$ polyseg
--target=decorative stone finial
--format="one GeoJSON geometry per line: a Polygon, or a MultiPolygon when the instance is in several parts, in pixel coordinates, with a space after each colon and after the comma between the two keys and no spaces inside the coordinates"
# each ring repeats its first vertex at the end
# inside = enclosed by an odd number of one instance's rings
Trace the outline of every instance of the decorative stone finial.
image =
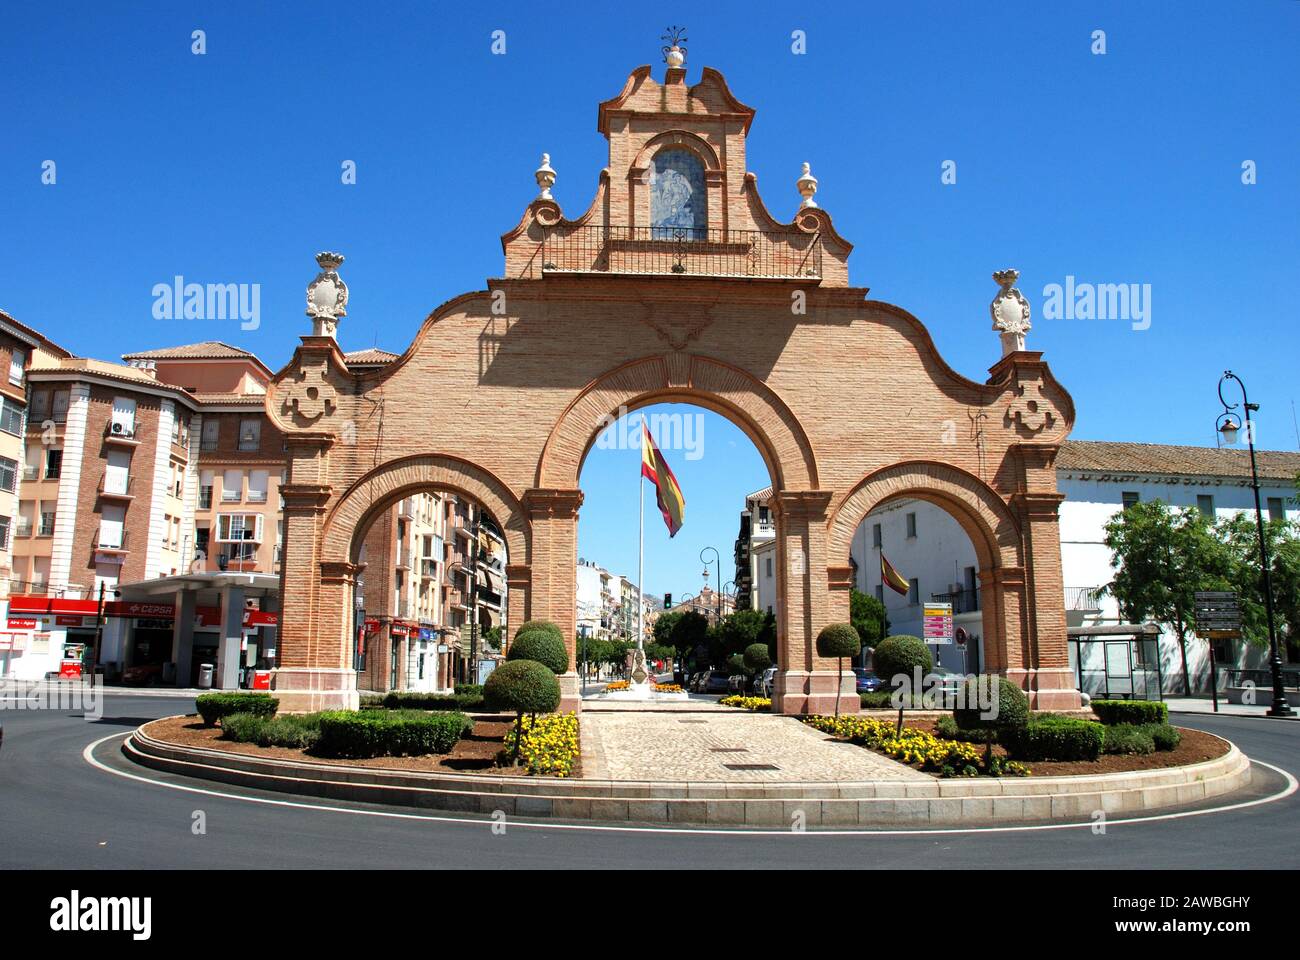
{"type": "Polygon", "coordinates": [[[992,277],[1001,289],[990,304],[994,330],[1000,332],[1003,356],[1025,349],[1025,335],[1031,327],[1029,302],[1014,285],[1019,278],[1019,271],[1014,268],[993,272],[992,277]]]}
{"type": "Polygon", "coordinates": [[[555,170],[550,165],[550,157],[548,153],[542,153],[541,164],[535,172],[535,179],[540,189],[538,199],[553,200],[550,190],[557,177],[555,170]]]}
{"type": "Polygon", "coordinates": [[[796,182],[797,189],[803,199],[799,209],[817,208],[819,204],[813,199],[818,187],[818,180],[810,173],[810,162],[803,162],[802,167],[802,173],[796,182]]]}
{"type": "Polygon", "coordinates": [[[306,315],[313,318],[313,335],[336,337],[338,319],[346,315],[346,306],[348,299],[348,288],[337,273],[337,269],[344,261],[344,255],[327,251],[316,254],[316,259],[321,271],[307,288],[307,306],[306,315]]]}
{"type": "Polygon", "coordinates": [[[667,31],[660,39],[668,42],[669,45],[662,48],[664,61],[670,70],[683,68],[686,56],[685,44],[687,40],[684,27],[676,26],[670,26],[667,31]]]}

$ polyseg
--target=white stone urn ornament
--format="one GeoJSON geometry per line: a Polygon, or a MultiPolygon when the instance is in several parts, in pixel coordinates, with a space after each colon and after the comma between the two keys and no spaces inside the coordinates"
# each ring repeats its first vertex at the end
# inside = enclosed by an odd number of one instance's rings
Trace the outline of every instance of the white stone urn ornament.
{"type": "Polygon", "coordinates": [[[814,198],[818,188],[818,180],[810,173],[810,162],[803,162],[802,167],[802,173],[796,182],[796,188],[803,199],[799,209],[819,207],[814,198]]]}
{"type": "Polygon", "coordinates": [[[661,38],[661,40],[667,41],[669,45],[662,48],[663,58],[669,70],[683,68],[686,57],[686,50],[684,45],[688,38],[684,35],[685,27],[671,26],[661,38]]]}
{"type": "Polygon", "coordinates": [[[326,251],[317,254],[316,259],[321,271],[307,288],[306,295],[307,306],[306,315],[314,319],[314,335],[335,337],[338,319],[346,315],[346,307],[348,300],[348,288],[336,271],[345,259],[342,254],[326,251]]]}
{"type": "Polygon", "coordinates": [[[1014,268],[994,272],[992,277],[1001,289],[989,306],[993,322],[992,329],[1000,333],[1003,356],[1025,349],[1025,335],[1031,328],[1029,303],[1015,286],[1020,273],[1014,268]]]}
{"type": "Polygon", "coordinates": [[[555,182],[557,175],[555,171],[550,165],[550,157],[549,153],[542,153],[541,164],[535,172],[535,180],[540,189],[538,199],[551,200],[553,199],[550,189],[555,182]]]}

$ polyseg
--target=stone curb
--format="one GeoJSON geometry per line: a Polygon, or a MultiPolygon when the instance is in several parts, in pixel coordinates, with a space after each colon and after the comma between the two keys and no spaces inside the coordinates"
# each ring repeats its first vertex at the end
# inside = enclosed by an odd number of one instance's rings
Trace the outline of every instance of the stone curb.
{"type": "Polygon", "coordinates": [[[271,759],[164,742],[147,734],[148,723],[125,740],[122,750],[130,760],[153,769],[245,787],[333,799],[397,805],[456,812],[627,823],[710,826],[788,826],[799,813],[807,826],[940,826],[1081,819],[1101,810],[1108,814],[1134,814],[1211,799],[1245,787],[1251,780],[1250,760],[1233,745],[1221,758],[1181,767],[1083,777],[950,779],[927,782],[761,783],[596,781],[424,773],[271,759]]]}

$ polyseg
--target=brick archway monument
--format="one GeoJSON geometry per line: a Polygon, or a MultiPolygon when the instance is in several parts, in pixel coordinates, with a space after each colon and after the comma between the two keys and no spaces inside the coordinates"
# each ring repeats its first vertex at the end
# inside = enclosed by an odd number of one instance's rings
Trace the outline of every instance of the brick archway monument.
{"type": "MultiPolygon", "coordinates": [[[[558,179],[548,156],[533,175],[541,191],[502,239],[504,275],[433,310],[401,357],[344,354],[336,339],[348,302],[338,254],[323,254],[307,300],[314,327],[267,391],[267,411],[287,435],[279,668],[272,682],[287,711],[357,704],[350,617],[357,574],[357,537],[377,514],[414,490],[443,489],[476,499],[497,518],[507,537],[508,636],[525,618],[553,619],[574,643],[579,476],[585,456],[610,417],[658,401],[692,402],[726,416],[748,434],[768,464],[777,524],[779,676],[775,709],[791,714],[831,709],[837,666],[815,656],[815,636],[827,623],[848,618],[849,538],[870,509],[900,495],[930,500],[949,510],[975,543],[986,600],[985,633],[989,664],[1025,687],[1038,707],[1065,708],[1079,703],[1068,672],[1053,460],[1073,421],[1073,403],[1037,353],[1023,349],[1029,310],[1011,271],[1000,272],[991,314],[1003,347],[985,382],[970,381],[947,366],[917,318],[848,284],[849,245],[814,199],[818,185],[806,167],[785,196],[794,216],[784,223],[770,215],[744,162],[753,111],[734,97],[720,74],[708,68],[690,85],[685,68],[669,68],[661,83],[643,66],[598,111],[598,129],[609,141],[609,159],[587,211],[569,220],[551,193],[558,179]]],[[[565,708],[580,709],[576,673],[561,678],[565,708]]]]}

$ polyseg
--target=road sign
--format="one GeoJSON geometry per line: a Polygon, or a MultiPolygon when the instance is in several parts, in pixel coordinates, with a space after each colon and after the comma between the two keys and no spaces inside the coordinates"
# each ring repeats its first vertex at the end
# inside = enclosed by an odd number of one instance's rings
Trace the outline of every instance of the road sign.
{"type": "Polygon", "coordinates": [[[944,644],[953,642],[954,633],[952,611],[952,603],[926,603],[923,609],[923,638],[927,643],[944,644]]]}
{"type": "Polygon", "coordinates": [[[1195,615],[1197,632],[1209,639],[1238,639],[1241,635],[1241,616],[1236,592],[1232,591],[1198,591],[1194,593],[1195,615]]]}

